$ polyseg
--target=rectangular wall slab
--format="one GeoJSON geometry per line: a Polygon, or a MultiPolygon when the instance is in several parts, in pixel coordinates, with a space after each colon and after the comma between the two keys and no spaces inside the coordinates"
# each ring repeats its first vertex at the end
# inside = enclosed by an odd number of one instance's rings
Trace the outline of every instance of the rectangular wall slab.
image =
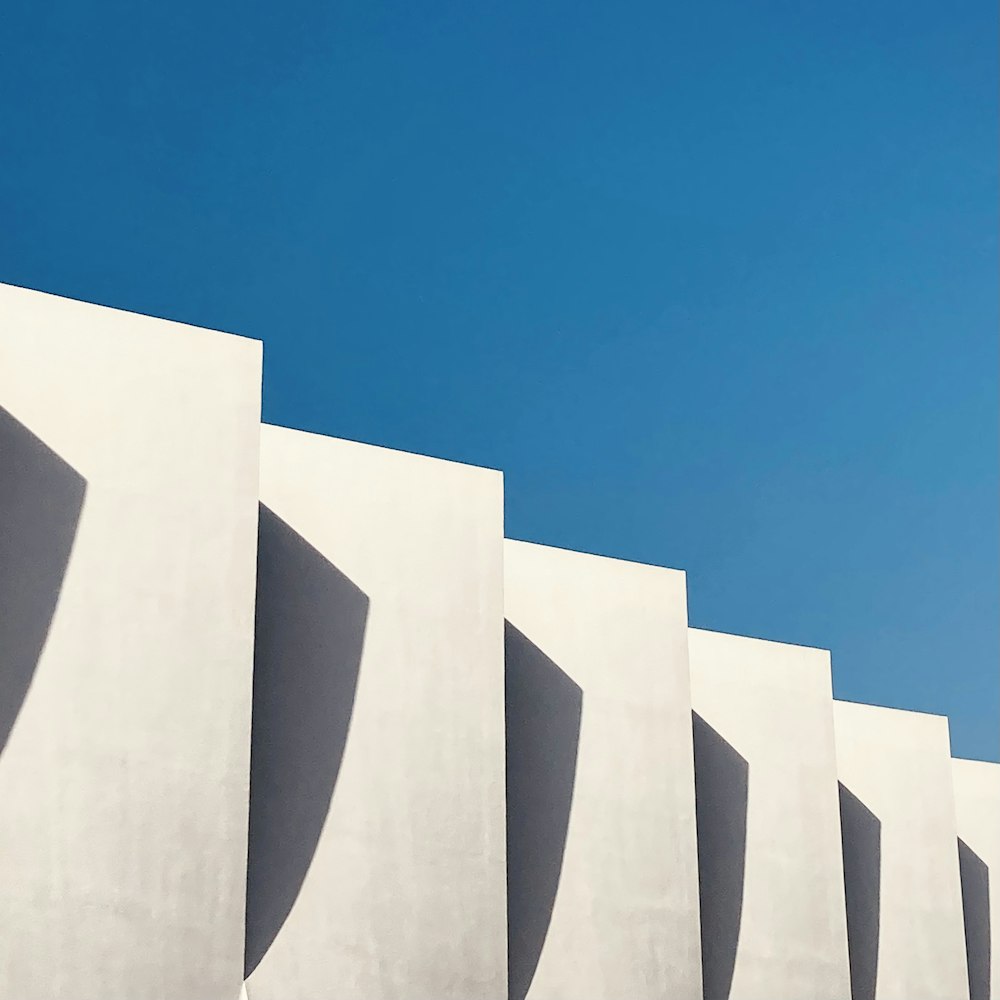
{"type": "Polygon", "coordinates": [[[0,996],[23,1000],[235,1000],[242,977],[260,400],[261,348],[258,342],[0,285],[0,803],[0,996]]]}
{"type": "Polygon", "coordinates": [[[948,724],[945,717],[837,701],[834,710],[840,788],[846,896],[854,1000],[965,1000],[969,997],[948,724]]]}
{"type": "Polygon", "coordinates": [[[956,811],[959,858],[971,1000],[1000,1000],[1000,764],[953,758],[952,766],[956,811]]]}
{"type": "Polygon", "coordinates": [[[502,1000],[505,996],[502,476],[496,472],[265,425],[262,429],[261,500],[247,925],[248,1000],[502,1000]]]}
{"type": "Polygon", "coordinates": [[[694,735],[705,1000],[842,1000],[849,996],[849,970],[840,841],[830,659],[824,650],[693,629],[689,631],[694,735]]]}
{"type": "Polygon", "coordinates": [[[684,573],[519,542],[507,541],[505,555],[509,975],[511,1000],[701,1000],[697,871],[684,573]]]}

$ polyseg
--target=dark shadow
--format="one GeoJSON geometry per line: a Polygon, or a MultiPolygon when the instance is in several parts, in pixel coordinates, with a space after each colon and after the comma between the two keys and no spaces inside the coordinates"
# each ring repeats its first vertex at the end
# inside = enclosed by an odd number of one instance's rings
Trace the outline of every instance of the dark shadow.
{"type": "Polygon", "coordinates": [[[845,785],[838,783],[839,789],[846,911],[852,1000],[874,1000],[876,993],[880,928],[881,838],[881,822],[845,785]]]}
{"type": "Polygon", "coordinates": [[[703,992],[705,1000],[729,1000],[741,927],[747,844],[748,762],[711,726],[696,712],[692,711],[702,948],[703,992]]]}
{"type": "Polygon", "coordinates": [[[361,590],[269,508],[260,505],[251,756],[245,967],[246,977],[256,968],[287,918],[304,881],[329,810],[347,740],[360,665],[369,601],[361,590]]]}
{"type": "Polygon", "coordinates": [[[991,1000],[991,928],[989,867],[960,837],[958,846],[970,991],[970,1000],[991,1000]]]}
{"type": "Polygon", "coordinates": [[[0,406],[0,752],[4,748],[32,680],[52,622],[76,532],[86,489],[85,479],[7,411],[0,406]]]}
{"type": "Polygon", "coordinates": [[[581,688],[557,665],[515,627],[505,621],[505,709],[506,715],[508,968],[510,1000],[524,1000],[536,970],[551,919],[562,867],[575,779],[583,699],[581,688]]]}

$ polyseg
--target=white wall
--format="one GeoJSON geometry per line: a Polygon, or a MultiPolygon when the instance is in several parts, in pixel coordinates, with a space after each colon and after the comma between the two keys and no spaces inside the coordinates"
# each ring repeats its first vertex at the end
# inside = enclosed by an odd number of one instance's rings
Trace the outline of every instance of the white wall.
{"type": "Polygon", "coordinates": [[[523,543],[505,542],[505,602],[507,625],[507,776],[510,981],[513,1000],[663,1000],[694,1000],[701,997],[696,853],[684,573],[523,543]]]}
{"type": "Polygon", "coordinates": [[[694,728],[705,991],[706,1000],[845,1000],[850,991],[841,855],[829,652],[823,650],[693,629],[689,633],[694,728]]]}
{"type": "Polygon", "coordinates": [[[502,477],[498,472],[267,426],[262,429],[260,569],[255,673],[247,962],[249,1000],[502,1000],[506,996],[504,912],[504,794],[502,548],[502,477]]]}
{"type": "Polygon", "coordinates": [[[834,714],[841,799],[845,875],[854,1000],[968,1000],[968,990],[948,725],[945,717],[844,702],[834,702],[834,714]]]}
{"type": "Polygon", "coordinates": [[[0,285],[0,803],[0,995],[21,1000],[231,1000],[239,994],[242,969],[261,358],[260,343],[0,285]]]}
{"type": "Polygon", "coordinates": [[[952,763],[966,938],[967,963],[969,972],[971,1000],[988,1000],[1000,997],[1000,764],[953,758],[952,763]]]}

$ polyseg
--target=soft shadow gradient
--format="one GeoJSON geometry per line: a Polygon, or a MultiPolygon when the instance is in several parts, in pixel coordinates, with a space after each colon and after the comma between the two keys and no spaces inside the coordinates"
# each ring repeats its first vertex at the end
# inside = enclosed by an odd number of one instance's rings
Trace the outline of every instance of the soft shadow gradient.
{"type": "Polygon", "coordinates": [[[877,982],[880,926],[881,846],[881,821],[844,785],[838,782],[839,788],[846,909],[852,1000],[875,1000],[877,982]]]}
{"type": "Polygon", "coordinates": [[[505,621],[505,688],[506,710],[508,966],[510,1000],[524,1000],[532,982],[550,924],[562,869],[576,772],[583,698],[581,688],[557,665],[514,626],[505,621]]]}
{"type": "Polygon", "coordinates": [[[704,996],[705,1000],[728,1000],[732,985],[741,927],[747,847],[748,763],[723,737],[696,712],[692,712],[695,778],[704,996]]]}
{"type": "Polygon", "coordinates": [[[970,990],[970,1000],[991,1000],[991,947],[992,937],[990,903],[990,879],[989,866],[959,837],[958,845],[966,944],[967,962],[970,990]]]}
{"type": "Polygon", "coordinates": [[[4,748],[28,690],[49,633],[73,545],[86,490],[86,480],[6,410],[0,407],[0,752],[4,748]]]}
{"type": "Polygon", "coordinates": [[[260,506],[251,760],[245,967],[246,977],[256,968],[290,913],[310,866],[332,799],[347,740],[361,660],[369,602],[361,590],[269,508],[260,506]]]}

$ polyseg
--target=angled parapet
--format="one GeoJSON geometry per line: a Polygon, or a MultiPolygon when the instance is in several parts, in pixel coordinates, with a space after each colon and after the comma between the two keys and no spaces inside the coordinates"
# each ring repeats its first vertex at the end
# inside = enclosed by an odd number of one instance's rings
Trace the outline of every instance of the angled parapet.
{"type": "Polygon", "coordinates": [[[965,951],[948,724],[945,717],[838,701],[833,703],[840,788],[847,917],[850,948],[853,1000],[966,1000],[969,996],[965,951]]]}
{"type": "Polygon", "coordinates": [[[989,1000],[1000,997],[1000,764],[954,758],[952,762],[967,959],[971,1000],[989,1000]]]}
{"type": "Polygon", "coordinates": [[[824,650],[693,629],[689,630],[705,1000],[845,1000],[850,992],[840,839],[829,653],[824,650]]]}
{"type": "Polygon", "coordinates": [[[194,998],[231,1000],[239,994],[242,971],[260,402],[261,345],[254,341],[0,285],[0,802],[0,995],[23,1000],[194,998]]]}
{"type": "Polygon", "coordinates": [[[648,1000],[701,998],[695,828],[684,573],[519,542],[505,542],[506,680],[509,968],[511,1000],[648,1000]]]}
{"type": "Polygon", "coordinates": [[[260,545],[254,690],[246,968],[249,1000],[396,1000],[501,1000],[505,997],[503,733],[502,476],[497,472],[265,425],[262,429],[260,545]]]}

